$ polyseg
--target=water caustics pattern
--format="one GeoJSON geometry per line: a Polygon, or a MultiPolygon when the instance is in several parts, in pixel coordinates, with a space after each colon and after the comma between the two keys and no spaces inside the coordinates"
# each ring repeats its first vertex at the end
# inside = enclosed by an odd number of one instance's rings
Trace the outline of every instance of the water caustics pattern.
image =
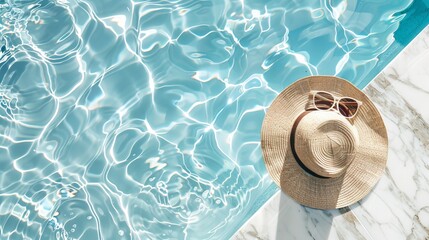
{"type": "Polygon", "coordinates": [[[262,159],[259,141],[261,124],[267,107],[282,89],[301,77],[318,74],[339,75],[358,85],[370,80],[365,77],[381,62],[380,58],[396,40],[394,35],[411,4],[411,0],[383,1],[358,0],[346,1],[283,0],[261,1],[147,0],[143,1],[89,0],[26,1],[8,0],[0,3],[0,239],[226,239],[277,190],[267,175],[262,159]]]}

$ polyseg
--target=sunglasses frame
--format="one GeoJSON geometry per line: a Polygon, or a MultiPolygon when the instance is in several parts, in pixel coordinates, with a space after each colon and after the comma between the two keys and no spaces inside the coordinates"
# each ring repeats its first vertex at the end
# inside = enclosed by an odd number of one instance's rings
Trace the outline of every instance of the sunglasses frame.
{"type": "Polygon", "coordinates": [[[354,98],[345,96],[343,97],[339,97],[329,92],[325,91],[315,90],[310,91],[310,92],[312,95],[313,104],[316,109],[320,111],[326,111],[333,110],[342,116],[349,119],[355,117],[358,112],[360,107],[363,103],[360,101],[354,98]],[[347,116],[343,115],[339,109],[339,103],[341,99],[345,99],[345,98],[354,100],[358,105],[355,113],[351,116],[347,116]],[[327,109],[322,109],[318,108],[316,104],[315,97],[317,93],[325,93],[330,95],[333,97],[333,101],[334,101],[331,107],[327,109]]]}

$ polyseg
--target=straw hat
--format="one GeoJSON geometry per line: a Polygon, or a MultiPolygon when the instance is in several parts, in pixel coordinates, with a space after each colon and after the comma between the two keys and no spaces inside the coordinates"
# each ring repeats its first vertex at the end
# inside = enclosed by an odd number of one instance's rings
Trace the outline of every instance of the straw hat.
{"type": "Polygon", "coordinates": [[[386,165],[388,140],[385,126],[379,112],[367,96],[357,88],[346,80],[331,76],[311,76],[297,81],[280,93],[268,109],[262,126],[261,143],[265,164],[270,175],[282,190],[302,205],[322,209],[332,209],[344,207],[353,204],[367,195],[382,175],[386,165]],[[363,102],[354,118],[348,119],[334,111],[326,111],[310,110],[313,103],[311,94],[313,90],[329,92],[336,96],[345,96],[354,98],[363,102]]]}

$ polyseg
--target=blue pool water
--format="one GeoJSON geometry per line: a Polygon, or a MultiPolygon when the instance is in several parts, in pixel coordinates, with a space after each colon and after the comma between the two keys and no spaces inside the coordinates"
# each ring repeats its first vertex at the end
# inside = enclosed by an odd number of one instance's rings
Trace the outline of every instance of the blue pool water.
{"type": "Polygon", "coordinates": [[[421,1],[402,0],[390,1],[357,0],[305,1],[280,0],[264,1],[224,1],[94,0],[18,1],[0,1],[0,239],[227,239],[277,190],[265,170],[259,145],[260,128],[265,111],[277,94],[295,80],[308,75],[337,75],[345,78],[362,88],[428,23],[428,4],[421,1]]]}

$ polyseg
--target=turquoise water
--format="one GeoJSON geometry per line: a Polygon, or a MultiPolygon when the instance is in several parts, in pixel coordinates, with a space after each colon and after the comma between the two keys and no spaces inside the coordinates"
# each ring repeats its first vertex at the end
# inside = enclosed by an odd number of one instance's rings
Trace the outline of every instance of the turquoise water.
{"type": "Polygon", "coordinates": [[[350,1],[230,1],[86,1],[68,0],[46,1],[11,1],[0,1],[0,239],[228,239],[277,190],[268,175],[263,164],[259,141],[259,132],[266,108],[282,89],[301,77],[319,74],[337,75],[348,79],[362,88],[428,23],[428,4],[420,1],[401,0],[391,1],[356,0],[350,1]]]}

